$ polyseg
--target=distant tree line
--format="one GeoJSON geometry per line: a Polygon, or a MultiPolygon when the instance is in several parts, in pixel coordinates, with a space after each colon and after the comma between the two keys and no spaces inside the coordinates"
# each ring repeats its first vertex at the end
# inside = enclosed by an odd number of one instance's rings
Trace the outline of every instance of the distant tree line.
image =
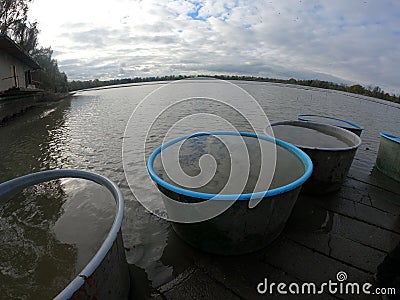
{"type": "Polygon", "coordinates": [[[319,88],[336,90],[382,99],[394,102],[400,103],[400,95],[398,96],[384,92],[379,86],[371,87],[364,87],[358,84],[349,86],[344,84],[339,84],[331,82],[318,80],[297,80],[293,78],[287,80],[285,79],[278,79],[262,77],[231,75],[201,75],[193,76],[177,75],[179,76],[171,75],[172,76],[152,77],[141,77],[105,80],[98,80],[100,79],[81,81],[69,81],[69,90],[72,91],[100,87],[123,84],[157,81],[167,81],[198,77],[207,77],[228,80],[240,80],[251,81],[268,82],[290,84],[315,87],[319,88]]]}
{"type": "Polygon", "coordinates": [[[195,76],[176,75],[178,76],[172,75],[168,76],[143,77],[125,78],[120,79],[102,80],[97,79],[81,81],[80,80],[76,81],[74,80],[69,82],[69,90],[72,91],[87,89],[92,88],[108,86],[115,85],[135,83],[149,82],[158,81],[170,81],[177,80],[194,77],[195,76]]]}
{"type": "MultiPolygon", "coordinates": [[[[349,86],[344,84],[339,84],[327,81],[317,80],[319,79],[307,80],[297,80],[293,78],[287,79],[278,79],[262,77],[227,75],[217,75],[213,76],[210,76],[215,78],[229,80],[244,80],[251,81],[272,82],[277,83],[292,84],[327,89],[342,91],[377,98],[394,102],[400,103],[400,95],[390,94],[384,91],[378,86],[373,87],[369,86],[368,87],[364,87],[358,84],[349,86]]],[[[205,75],[207,77],[211,77],[209,76],[205,75]]]]}
{"type": "Polygon", "coordinates": [[[373,87],[369,86],[370,87],[364,87],[358,84],[349,86],[342,84],[338,84],[331,82],[316,80],[296,80],[292,78],[287,83],[291,84],[295,84],[314,87],[336,90],[367,96],[377,98],[394,102],[400,103],[400,95],[396,96],[394,93],[390,94],[384,91],[378,86],[373,87]]]}
{"type": "Polygon", "coordinates": [[[65,73],[59,71],[58,65],[56,60],[52,58],[53,52],[50,47],[40,47],[38,43],[38,37],[39,31],[37,28],[37,22],[30,23],[27,18],[28,8],[28,4],[33,0],[0,0],[0,34],[4,34],[8,36],[21,47],[24,51],[35,59],[41,67],[41,69],[37,71],[39,73],[40,81],[39,88],[53,92],[68,92],[68,81],[65,73]]]}

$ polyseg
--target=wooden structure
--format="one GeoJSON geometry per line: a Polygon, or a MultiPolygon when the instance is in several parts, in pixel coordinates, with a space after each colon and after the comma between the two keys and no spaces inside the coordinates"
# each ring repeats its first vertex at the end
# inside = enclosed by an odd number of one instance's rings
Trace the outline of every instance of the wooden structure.
{"type": "Polygon", "coordinates": [[[40,67],[36,61],[19,46],[6,35],[0,35],[0,93],[4,93],[6,91],[10,91],[29,92],[35,90],[38,82],[34,80],[35,75],[33,71],[40,69],[40,67]]]}

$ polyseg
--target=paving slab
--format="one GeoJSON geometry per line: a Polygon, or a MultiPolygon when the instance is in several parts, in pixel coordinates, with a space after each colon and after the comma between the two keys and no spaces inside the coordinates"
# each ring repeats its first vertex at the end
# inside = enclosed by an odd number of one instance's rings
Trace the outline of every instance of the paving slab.
{"type": "Polygon", "coordinates": [[[370,185],[360,181],[349,178],[347,178],[343,185],[342,189],[340,191],[340,197],[357,202],[358,202],[375,207],[375,208],[389,213],[398,214],[400,210],[400,194],[390,191],[381,188],[376,186],[370,185]]]}
{"type": "MultiPolygon", "coordinates": [[[[361,285],[365,283],[369,283],[373,284],[373,275],[362,271],[352,266],[333,259],[296,243],[284,237],[282,237],[279,242],[265,252],[265,260],[270,264],[277,268],[284,270],[289,274],[297,278],[302,281],[309,283],[314,283],[318,286],[328,282],[329,280],[336,281],[339,272],[345,272],[347,278],[346,282],[357,283],[361,285]]],[[[355,295],[349,295],[335,294],[335,297],[342,299],[351,299],[355,298],[355,295]]],[[[359,295],[362,299],[366,295],[359,295]]]]}
{"type": "Polygon", "coordinates": [[[381,251],[388,252],[392,250],[397,245],[400,240],[400,235],[396,233],[389,231],[383,229],[366,223],[360,222],[345,216],[336,215],[337,222],[334,224],[338,224],[334,227],[335,233],[343,237],[381,251]]]}
{"type": "Polygon", "coordinates": [[[200,270],[196,270],[182,281],[172,286],[169,290],[161,291],[162,295],[167,299],[173,300],[200,299],[218,299],[225,300],[229,299],[236,300],[242,299],[236,295],[226,288],[208,276],[200,270]]]}
{"type": "Polygon", "coordinates": [[[346,264],[352,265],[357,268],[366,272],[374,273],[378,264],[382,262],[387,253],[361,244],[351,240],[344,238],[333,233],[310,232],[306,233],[293,231],[289,229],[284,233],[287,238],[305,247],[342,262],[346,264]]]}
{"type": "Polygon", "coordinates": [[[397,233],[400,233],[400,228],[399,215],[392,213],[382,211],[368,205],[363,204],[359,203],[346,199],[341,198],[334,201],[327,201],[319,202],[320,206],[330,211],[335,212],[347,217],[369,224],[379,227],[383,229],[397,233]]]}

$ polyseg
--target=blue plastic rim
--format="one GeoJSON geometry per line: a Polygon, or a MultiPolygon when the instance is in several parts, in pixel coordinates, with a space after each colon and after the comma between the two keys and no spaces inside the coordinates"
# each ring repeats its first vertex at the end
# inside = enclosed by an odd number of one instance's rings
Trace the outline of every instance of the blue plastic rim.
{"type": "Polygon", "coordinates": [[[395,136],[387,133],[381,132],[380,134],[381,136],[393,141],[397,143],[400,143],[400,136],[395,136]]]}
{"type": "Polygon", "coordinates": [[[266,136],[243,132],[202,132],[180,137],[172,140],[162,145],[155,150],[148,159],[147,168],[149,174],[153,181],[166,189],[176,193],[190,197],[202,199],[225,200],[230,200],[234,199],[241,200],[259,199],[273,196],[287,192],[300,186],[312,175],[313,165],[311,159],[307,154],[297,147],[291,144],[281,140],[266,136]],[[240,194],[214,194],[197,192],[175,186],[161,179],[155,172],[153,168],[154,161],[157,155],[161,153],[162,150],[180,141],[199,136],[203,136],[206,135],[229,135],[250,137],[273,142],[291,152],[300,159],[303,164],[305,170],[303,175],[301,177],[287,185],[275,189],[252,193],[240,194]]]}
{"type": "Polygon", "coordinates": [[[308,114],[298,114],[298,120],[311,122],[315,122],[306,118],[309,117],[317,117],[324,118],[337,121],[350,125],[352,127],[337,125],[333,125],[343,128],[356,128],[362,130],[364,129],[358,124],[345,120],[334,117],[322,115],[308,114]]]}
{"type": "Polygon", "coordinates": [[[79,170],[67,170],[49,170],[30,174],[7,181],[0,184],[0,204],[2,199],[5,198],[26,187],[48,181],[61,178],[77,178],[89,180],[106,187],[112,194],[116,202],[116,214],[111,228],[106,238],[103,242],[98,251],[84,268],[54,299],[58,300],[71,298],[75,292],[81,288],[85,282],[85,278],[90,277],[100,265],[113,245],[116,239],[122,223],[124,207],[124,201],[123,194],[115,183],[103,176],[91,172],[79,170]]]}

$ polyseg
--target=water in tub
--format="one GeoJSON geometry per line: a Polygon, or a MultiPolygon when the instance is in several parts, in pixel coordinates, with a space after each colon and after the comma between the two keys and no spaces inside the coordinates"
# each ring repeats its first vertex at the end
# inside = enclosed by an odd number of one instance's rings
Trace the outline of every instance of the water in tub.
{"type": "Polygon", "coordinates": [[[325,148],[347,148],[354,145],[354,143],[340,136],[340,135],[329,132],[322,129],[310,128],[301,126],[287,125],[277,125],[273,127],[273,131],[276,138],[281,139],[290,143],[300,146],[312,147],[325,148]]]}
{"type": "Polygon", "coordinates": [[[51,299],[59,293],[86,265],[97,251],[105,238],[110,228],[114,217],[115,203],[110,192],[97,184],[81,179],[60,179],[29,187],[20,192],[0,205],[0,299],[51,299]]]}
{"type": "Polygon", "coordinates": [[[182,142],[173,144],[163,149],[154,162],[154,169],[157,175],[167,182],[176,186],[199,192],[216,194],[220,193],[227,194],[238,194],[260,192],[289,184],[302,176],[304,172],[304,167],[301,161],[291,152],[273,142],[251,137],[233,135],[207,135],[188,138],[182,142]],[[275,166],[275,154],[277,159],[275,166]]]}

